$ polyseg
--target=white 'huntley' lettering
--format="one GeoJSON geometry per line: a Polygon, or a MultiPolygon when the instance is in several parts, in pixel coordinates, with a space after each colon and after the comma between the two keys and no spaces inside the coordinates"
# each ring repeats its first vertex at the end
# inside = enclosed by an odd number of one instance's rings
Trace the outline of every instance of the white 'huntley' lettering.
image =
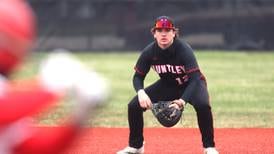
{"type": "Polygon", "coordinates": [[[164,65],[153,65],[151,66],[153,70],[154,70],[159,74],[165,73],[180,74],[185,74],[185,70],[184,66],[178,65],[174,65],[166,64],[164,65]]]}

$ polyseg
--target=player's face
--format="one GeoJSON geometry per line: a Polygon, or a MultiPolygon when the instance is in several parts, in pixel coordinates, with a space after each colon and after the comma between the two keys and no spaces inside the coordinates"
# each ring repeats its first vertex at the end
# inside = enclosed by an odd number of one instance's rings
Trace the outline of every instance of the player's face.
{"type": "Polygon", "coordinates": [[[176,35],[174,30],[172,29],[168,29],[162,28],[164,29],[156,29],[154,33],[154,37],[156,40],[160,48],[164,49],[170,46],[173,42],[173,40],[175,36],[176,35]]]}

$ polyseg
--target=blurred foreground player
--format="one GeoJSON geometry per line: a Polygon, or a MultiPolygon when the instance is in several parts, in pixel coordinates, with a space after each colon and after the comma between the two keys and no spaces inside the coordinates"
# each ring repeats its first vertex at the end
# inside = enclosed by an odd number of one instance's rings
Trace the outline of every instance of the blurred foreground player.
{"type": "Polygon", "coordinates": [[[35,40],[35,18],[31,9],[25,1],[21,0],[1,0],[0,3],[0,154],[56,154],[62,152],[79,133],[83,125],[88,118],[89,113],[99,104],[104,102],[107,94],[106,82],[96,73],[88,70],[78,61],[69,55],[64,53],[51,54],[48,58],[44,60],[40,68],[39,74],[36,79],[25,81],[12,81],[9,77],[15,69],[23,60],[30,50],[35,40]],[[76,106],[67,118],[67,122],[64,122],[64,126],[53,129],[49,129],[36,127],[32,124],[29,117],[44,110],[51,105],[70,96],[72,100],[76,101],[76,106]]]}

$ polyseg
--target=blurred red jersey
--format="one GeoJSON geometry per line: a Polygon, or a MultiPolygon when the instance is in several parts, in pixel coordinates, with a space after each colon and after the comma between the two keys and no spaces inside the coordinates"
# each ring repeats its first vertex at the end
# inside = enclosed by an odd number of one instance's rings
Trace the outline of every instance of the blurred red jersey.
{"type": "Polygon", "coordinates": [[[36,113],[40,112],[59,100],[61,98],[59,94],[56,94],[47,90],[47,89],[40,85],[38,81],[34,80],[30,81],[11,82],[6,80],[2,77],[0,77],[0,146],[0,154],[7,154],[50,154],[54,153],[55,154],[63,151],[72,138],[74,138],[78,129],[77,125],[70,124],[63,127],[59,127],[55,129],[50,129],[35,127],[29,117],[36,113]]]}

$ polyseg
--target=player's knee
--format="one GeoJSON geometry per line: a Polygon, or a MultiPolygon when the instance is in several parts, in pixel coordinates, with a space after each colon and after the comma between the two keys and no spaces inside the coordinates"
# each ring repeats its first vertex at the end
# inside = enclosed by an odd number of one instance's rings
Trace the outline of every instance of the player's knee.
{"type": "Polygon", "coordinates": [[[202,111],[211,110],[211,107],[209,103],[197,103],[199,104],[195,104],[194,107],[196,111],[202,111]]]}
{"type": "Polygon", "coordinates": [[[135,110],[140,108],[139,101],[138,103],[138,99],[139,98],[135,97],[128,103],[128,110],[130,111],[131,110],[135,110]]]}

